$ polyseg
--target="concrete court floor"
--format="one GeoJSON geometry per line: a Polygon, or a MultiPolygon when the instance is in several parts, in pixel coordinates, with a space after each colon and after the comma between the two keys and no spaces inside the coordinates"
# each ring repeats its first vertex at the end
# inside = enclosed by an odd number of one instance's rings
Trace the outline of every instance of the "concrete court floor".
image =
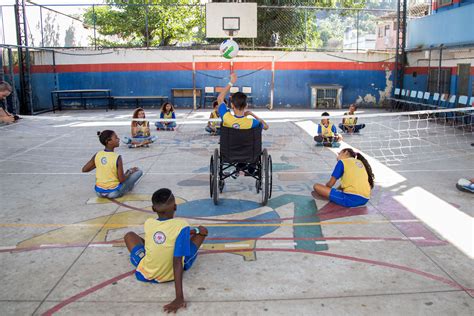
{"type": "MultiPolygon", "coordinates": [[[[142,224],[150,215],[150,196],[159,187],[170,187],[179,198],[178,215],[186,217],[191,224],[202,224],[209,227],[210,235],[192,269],[184,274],[184,293],[189,306],[178,313],[185,315],[471,315],[474,311],[474,260],[458,249],[467,243],[468,251],[472,244],[467,235],[451,237],[459,226],[450,218],[459,218],[472,224],[474,195],[457,191],[454,185],[458,178],[474,176],[472,133],[464,134],[443,147],[431,138],[420,143],[413,142],[403,161],[388,167],[371,159],[377,179],[372,198],[366,207],[346,209],[310,196],[312,183],[327,181],[336,162],[334,150],[313,146],[311,135],[312,122],[274,122],[264,136],[264,145],[273,157],[273,195],[267,207],[260,207],[253,181],[246,177],[227,180],[220,204],[215,207],[209,198],[208,169],[210,155],[217,146],[217,138],[205,135],[202,124],[180,125],[176,132],[155,132],[160,141],[149,148],[129,149],[124,146],[118,148],[126,167],[139,166],[146,173],[130,195],[116,201],[97,199],[93,191],[94,173],[84,174],[80,172],[82,166],[100,147],[95,131],[107,128],[114,129],[121,137],[129,134],[128,109],[109,112],[93,111],[66,111],[25,118],[17,124],[0,127],[0,265],[0,315],[54,314],[79,315],[156,315],[162,313],[162,306],[174,299],[174,284],[145,284],[135,280],[127,251],[120,238],[128,231],[143,232],[142,224]],[[441,216],[443,224],[429,222],[431,217],[441,216]],[[432,227],[445,229],[440,234],[432,227]]],[[[349,135],[343,145],[362,145],[364,153],[383,158],[385,154],[349,135]]],[[[392,133],[394,129],[379,128],[385,124],[373,119],[364,132],[368,139],[375,133],[392,133]]],[[[208,112],[186,112],[181,110],[177,118],[208,118],[208,112]]],[[[261,112],[262,117],[289,117],[289,112],[261,112]]],[[[148,117],[156,116],[157,111],[149,111],[148,117]]]]}

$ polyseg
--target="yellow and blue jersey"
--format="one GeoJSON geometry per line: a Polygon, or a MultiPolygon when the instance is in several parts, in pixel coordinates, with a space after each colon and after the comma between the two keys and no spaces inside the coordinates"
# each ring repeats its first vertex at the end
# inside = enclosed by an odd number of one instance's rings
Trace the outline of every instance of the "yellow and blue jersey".
{"type": "Polygon", "coordinates": [[[118,189],[121,184],[118,178],[117,166],[120,155],[112,151],[107,151],[103,150],[98,152],[95,156],[94,160],[96,168],[96,183],[95,190],[100,193],[108,193],[118,189]]]}
{"type": "Polygon", "coordinates": [[[239,129],[250,129],[259,127],[263,127],[260,121],[253,118],[248,118],[244,116],[240,117],[241,116],[236,116],[231,114],[225,103],[223,103],[218,107],[218,112],[222,120],[222,126],[230,128],[239,129]]]}
{"type": "Polygon", "coordinates": [[[149,122],[147,121],[138,121],[136,125],[137,131],[135,135],[131,135],[135,138],[140,138],[149,137],[150,135],[149,122]]]}
{"type": "MultiPolygon", "coordinates": [[[[213,110],[210,115],[210,119],[218,119],[219,117],[218,112],[215,110],[213,110]]],[[[212,126],[216,128],[220,128],[220,122],[215,121],[211,121],[213,122],[210,122],[212,126]]]]}
{"type": "Polygon", "coordinates": [[[167,113],[163,112],[161,112],[160,117],[162,119],[176,119],[175,112],[173,111],[171,111],[167,113]]]}
{"type": "Polygon", "coordinates": [[[348,158],[339,160],[332,174],[336,179],[341,179],[341,188],[343,192],[364,197],[369,200],[371,192],[371,188],[368,180],[368,174],[362,162],[355,158],[348,158]]]}
{"type": "MultiPolygon", "coordinates": [[[[350,127],[356,125],[357,121],[357,117],[353,116],[354,117],[348,117],[344,118],[344,122],[343,124],[344,126],[348,126],[350,127]]],[[[348,113],[344,113],[344,115],[352,115],[347,112],[348,113]]]]}
{"type": "Polygon", "coordinates": [[[335,125],[331,122],[328,122],[330,123],[326,126],[322,124],[323,123],[318,124],[318,128],[317,133],[323,137],[335,137],[333,136],[337,135],[337,130],[335,125]]]}
{"type": "Polygon", "coordinates": [[[144,227],[145,237],[145,256],[139,263],[136,270],[142,274],[148,280],[154,280],[161,283],[174,280],[173,257],[183,257],[184,264],[184,257],[190,255],[190,228],[188,223],[182,219],[175,218],[164,220],[150,218],[145,221],[144,227]]]}

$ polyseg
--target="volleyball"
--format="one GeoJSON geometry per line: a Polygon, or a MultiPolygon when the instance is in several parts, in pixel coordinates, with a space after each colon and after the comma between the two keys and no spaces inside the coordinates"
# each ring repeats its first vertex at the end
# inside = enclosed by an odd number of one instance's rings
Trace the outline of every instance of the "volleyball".
{"type": "Polygon", "coordinates": [[[239,50],[239,46],[238,45],[235,41],[231,39],[228,39],[221,43],[220,47],[220,51],[223,57],[227,59],[231,59],[237,56],[239,50]]]}

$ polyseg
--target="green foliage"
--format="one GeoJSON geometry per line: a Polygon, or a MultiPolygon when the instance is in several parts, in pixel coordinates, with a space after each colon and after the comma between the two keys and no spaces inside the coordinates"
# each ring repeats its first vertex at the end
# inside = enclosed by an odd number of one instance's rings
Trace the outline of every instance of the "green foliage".
{"type": "Polygon", "coordinates": [[[200,31],[200,27],[204,25],[204,9],[200,6],[188,4],[198,4],[199,0],[186,1],[188,0],[170,1],[151,0],[148,6],[142,5],[129,5],[123,1],[111,0],[107,2],[111,5],[109,6],[96,6],[87,10],[84,15],[85,23],[91,26],[95,25],[99,34],[104,36],[98,38],[97,42],[99,46],[168,46],[175,45],[179,43],[188,42],[195,40],[200,31]],[[148,23],[148,30],[146,26],[148,23]]]}
{"type": "MultiPolygon", "coordinates": [[[[239,44],[245,47],[269,47],[306,48],[341,48],[345,30],[349,28],[355,29],[358,25],[360,35],[375,33],[377,15],[385,14],[372,12],[353,10],[346,9],[388,9],[394,7],[395,0],[256,0],[258,6],[257,21],[257,39],[239,39],[239,44]],[[325,10],[320,8],[337,9],[341,10],[325,10]]],[[[85,24],[91,27],[96,24],[97,32],[97,45],[110,47],[119,46],[170,46],[188,44],[218,44],[222,39],[206,39],[204,30],[205,26],[205,8],[199,0],[107,0],[105,5],[92,7],[84,13],[85,24]],[[148,24],[148,37],[147,35],[146,20],[148,24]],[[148,6],[142,5],[148,1],[148,6]]]]}

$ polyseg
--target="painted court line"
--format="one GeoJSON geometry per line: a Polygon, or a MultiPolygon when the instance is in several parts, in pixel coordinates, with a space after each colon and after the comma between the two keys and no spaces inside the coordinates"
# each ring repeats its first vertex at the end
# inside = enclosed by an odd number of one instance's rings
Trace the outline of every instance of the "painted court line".
{"type": "Polygon", "coordinates": [[[315,244],[338,244],[342,242],[338,240],[327,240],[325,241],[315,241],[315,244]]]}
{"type": "Polygon", "coordinates": [[[54,142],[60,139],[71,135],[67,134],[63,134],[65,135],[62,135],[44,142],[28,149],[22,152],[14,154],[6,158],[0,160],[0,162],[4,162],[5,161],[10,160],[15,157],[22,155],[38,148],[49,143],[54,142]]]}
{"type": "MultiPolygon", "coordinates": [[[[467,288],[453,280],[409,267],[393,264],[386,262],[367,259],[330,253],[310,251],[308,250],[286,249],[279,249],[257,248],[252,251],[263,252],[280,252],[303,253],[312,254],[320,256],[329,257],[372,265],[382,266],[387,268],[399,270],[418,275],[447,285],[455,289],[463,290],[464,291],[471,295],[474,294],[474,289],[467,288]]],[[[107,286],[134,274],[135,270],[130,271],[122,274],[98,284],[79,293],[63,301],[44,312],[41,316],[49,316],[59,311],[64,307],[82,298],[107,286]]],[[[212,254],[226,253],[234,251],[237,252],[249,251],[245,249],[237,249],[235,250],[212,250],[199,252],[201,255],[212,254]]]]}
{"type": "Polygon", "coordinates": [[[225,244],[225,248],[247,248],[251,246],[248,244],[225,244]]]}
{"type": "Polygon", "coordinates": [[[1,245],[0,250],[15,250],[16,248],[16,246],[2,246],[1,245]]]}
{"type": "Polygon", "coordinates": [[[89,244],[88,247],[103,248],[110,247],[114,247],[114,245],[112,244],[89,244]]]}
{"type": "MultiPolygon", "coordinates": [[[[259,223],[255,224],[237,223],[224,223],[220,224],[212,223],[196,223],[203,226],[214,227],[286,227],[315,226],[347,225],[359,225],[382,224],[396,223],[401,221],[379,220],[373,221],[346,221],[324,222],[293,223],[259,223]]],[[[0,227],[53,227],[57,228],[66,227],[94,227],[115,228],[138,227],[142,227],[144,224],[105,224],[101,223],[93,224],[83,224],[79,223],[75,224],[56,224],[12,223],[0,223],[0,227]]],[[[419,220],[405,220],[402,222],[419,222],[419,220]]]]}
{"type": "Polygon", "coordinates": [[[283,247],[292,246],[290,247],[297,245],[297,243],[295,242],[290,242],[286,243],[272,243],[272,246],[279,246],[283,247]]]}

